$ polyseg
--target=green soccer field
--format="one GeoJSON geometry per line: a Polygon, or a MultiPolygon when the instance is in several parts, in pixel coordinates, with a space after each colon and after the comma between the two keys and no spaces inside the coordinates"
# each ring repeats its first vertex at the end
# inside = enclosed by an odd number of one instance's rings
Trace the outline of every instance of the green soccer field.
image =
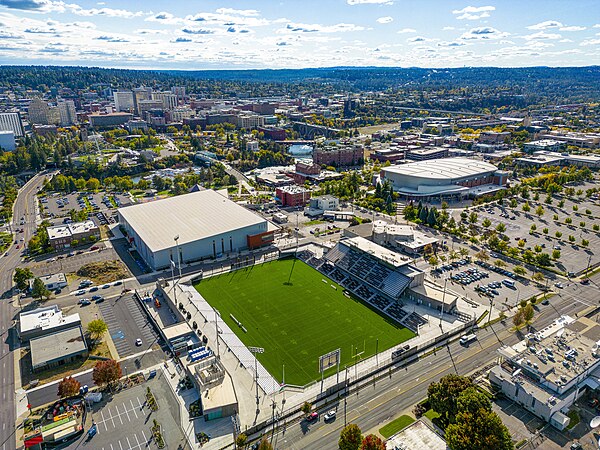
{"type": "MultiPolygon", "coordinates": [[[[221,317],[247,346],[264,347],[265,353],[257,355],[259,360],[272,376],[281,382],[285,363],[285,384],[303,385],[320,378],[318,368],[319,356],[339,348],[341,352],[340,370],[353,364],[353,357],[357,347],[362,359],[375,355],[377,345],[380,352],[415,336],[411,330],[397,325],[355,299],[346,297],[343,293],[343,288],[300,260],[287,259],[279,260],[221,275],[201,281],[194,286],[208,302],[219,311],[221,317]],[[230,313],[248,330],[244,331],[231,318],[230,313]],[[286,284],[291,273],[291,284],[286,284]]],[[[326,371],[325,376],[335,373],[335,367],[326,371]]]]}

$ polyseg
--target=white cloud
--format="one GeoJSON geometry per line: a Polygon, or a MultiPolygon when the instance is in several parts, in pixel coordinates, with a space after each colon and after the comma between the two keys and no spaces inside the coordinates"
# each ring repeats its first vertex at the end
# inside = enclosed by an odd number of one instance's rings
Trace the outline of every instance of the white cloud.
{"type": "Polygon", "coordinates": [[[444,31],[456,30],[455,29],[455,27],[451,26],[445,26],[441,29],[444,31]]]}
{"type": "Polygon", "coordinates": [[[593,28],[600,28],[600,23],[598,24],[593,25],[592,29],[593,28]]]}
{"type": "Polygon", "coordinates": [[[494,6],[484,6],[478,7],[472,6],[468,6],[464,8],[459,10],[453,10],[452,12],[458,20],[478,20],[484,18],[490,17],[490,12],[496,9],[494,6]]]}
{"type": "Polygon", "coordinates": [[[561,31],[582,31],[587,29],[587,27],[583,26],[565,26],[558,29],[561,31]]]}
{"type": "Polygon", "coordinates": [[[415,36],[417,37],[408,38],[407,41],[409,43],[413,43],[426,42],[431,41],[431,39],[421,36],[415,36]]]}
{"type": "Polygon", "coordinates": [[[401,34],[415,33],[416,31],[415,29],[411,28],[403,28],[396,33],[401,34]]]}
{"type": "Polygon", "coordinates": [[[333,25],[310,24],[294,23],[288,23],[285,28],[277,31],[279,33],[288,33],[292,32],[309,33],[316,33],[314,32],[327,33],[345,32],[354,31],[362,31],[366,28],[354,24],[340,23],[333,25]]]}
{"type": "Polygon", "coordinates": [[[528,35],[522,36],[525,40],[529,41],[538,40],[556,40],[561,39],[561,35],[557,33],[547,33],[543,31],[542,31],[528,35]]]}
{"type": "Polygon", "coordinates": [[[241,10],[230,8],[220,8],[215,11],[219,14],[236,15],[247,17],[252,17],[259,16],[260,14],[258,10],[251,9],[247,10],[241,10]]]}
{"type": "Polygon", "coordinates": [[[376,20],[378,23],[383,24],[387,24],[393,22],[394,19],[393,18],[389,16],[384,16],[386,17],[381,17],[376,20]]]}
{"type": "Polygon", "coordinates": [[[356,5],[369,4],[379,4],[390,5],[394,4],[392,0],[347,0],[347,4],[352,6],[356,5]]]}
{"type": "Polygon", "coordinates": [[[527,27],[527,29],[534,30],[544,30],[554,28],[559,28],[564,26],[561,22],[553,20],[549,20],[549,21],[540,22],[540,23],[533,25],[527,27]]]}
{"type": "Polygon", "coordinates": [[[600,39],[587,39],[589,40],[585,40],[580,43],[581,46],[591,46],[600,45],[600,39]]]}
{"type": "Polygon", "coordinates": [[[504,38],[510,35],[509,33],[500,31],[495,28],[491,27],[476,27],[462,34],[460,38],[462,40],[491,40],[504,38]]]}
{"type": "Polygon", "coordinates": [[[566,39],[562,39],[558,41],[561,43],[572,43],[573,41],[573,40],[565,38],[566,39]]]}

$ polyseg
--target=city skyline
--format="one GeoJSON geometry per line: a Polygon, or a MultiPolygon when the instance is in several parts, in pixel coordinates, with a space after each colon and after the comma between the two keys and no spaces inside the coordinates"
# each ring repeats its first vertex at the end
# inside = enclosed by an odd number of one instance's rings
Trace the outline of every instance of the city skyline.
{"type": "Polygon", "coordinates": [[[177,2],[170,4],[154,1],[88,2],[70,3],[52,0],[0,0],[0,65],[72,65],[148,69],[213,69],[290,68],[346,66],[452,67],[475,66],[517,67],[524,66],[583,66],[600,63],[600,21],[589,16],[600,6],[599,1],[563,2],[558,1],[504,2],[431,1],[414,3],[397,0],[338,0],[326,3],[313,1],[253,2],[205,2],[197,6],[177,2]]]}

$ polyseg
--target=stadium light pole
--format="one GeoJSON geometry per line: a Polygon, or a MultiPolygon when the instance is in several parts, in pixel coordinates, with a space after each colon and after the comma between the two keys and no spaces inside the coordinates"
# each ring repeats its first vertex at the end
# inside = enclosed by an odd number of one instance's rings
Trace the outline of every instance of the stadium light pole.
{"type": "Polygon", "coordinates": [[[218,323],[219,311],[216,309],[214,309],[215,313],[215,326],[216,338],[217,354],[217,358],[220,359],[220,353],[219,340],[218,323]]]}
{"type": "Polygon", "coordinates": [[[258,415],[259,411],[259,401],[260,403],[259,396],[259,392],[258,383],[259,377],[257,369],[257,359],[256,354],[263,353],[264,353],[264,348],[260,347],[250,347],[249,345],[248,349],[250,352],[254,354],[255,362],[255,372],[256,394],[256,398],[257,409],[256,411],[258,415]]]}
{"type": "Polygon", "coordinates": [[[182,276],[181,269],[181,261],[180,250],[178,242],[179,238],[179,235],[176,235],[174,238],[176,244],[177,254],[178,267],[179,275],[180,280],[182,276]]]}

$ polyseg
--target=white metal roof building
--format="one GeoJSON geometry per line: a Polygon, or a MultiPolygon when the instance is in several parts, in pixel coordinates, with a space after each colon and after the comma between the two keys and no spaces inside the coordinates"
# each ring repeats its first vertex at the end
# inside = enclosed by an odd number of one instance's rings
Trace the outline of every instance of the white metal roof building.
{"type": "Polygon", "coordinates": [[[171,259],[177,262],[175,237],[177,236],[181,261],[185,263],[237,252],[249,248],[255,248],[272,242],[275,227],[270,225],[268,221],[212,190],[204,190],[170,198],[122,208],[118,210],[120,224],[124,227],[130,243],[153,270],[169,268],[171,259]]]}
{"type": "Polygon", "coordinates": [[[399,165],[393,165],[382,169],[381,174],[382,180],[389,180],[396,192],[409,197],[421,197],[458,194],[467,194],[472,187],[488,184],[503,185],[507,182],[507,173],[500,171],[493,164],[473,159],[457,157],[422,161],[399,165]]]}

